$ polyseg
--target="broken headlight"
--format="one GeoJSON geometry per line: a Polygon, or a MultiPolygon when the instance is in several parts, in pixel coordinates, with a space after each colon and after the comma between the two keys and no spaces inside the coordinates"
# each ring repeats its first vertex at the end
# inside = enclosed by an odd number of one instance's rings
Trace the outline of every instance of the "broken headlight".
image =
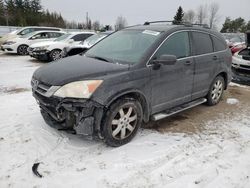
{"type": "Polygon", "coordinates": [[[89,80],[87,81],[78,81],[67,84],[63,86],[54,93],[54,97],[55,96],[63,98],[90,98],[90,97],[101,84],[104,81],[100,80],[89,80]]]}

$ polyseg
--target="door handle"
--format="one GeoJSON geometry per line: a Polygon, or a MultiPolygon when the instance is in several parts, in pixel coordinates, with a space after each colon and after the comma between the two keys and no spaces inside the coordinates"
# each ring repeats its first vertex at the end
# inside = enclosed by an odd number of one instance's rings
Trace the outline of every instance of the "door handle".
{"type": "Polygon", "coordinates": [[[186,60],[185,65],[191,65],[192,63],[192,61],[187,61],[186,60]]]}
{"type": "Polygon", "coordinates": [[[217,56],[213,56],[213,60],[218,60],[218,57],[217,56]]]}

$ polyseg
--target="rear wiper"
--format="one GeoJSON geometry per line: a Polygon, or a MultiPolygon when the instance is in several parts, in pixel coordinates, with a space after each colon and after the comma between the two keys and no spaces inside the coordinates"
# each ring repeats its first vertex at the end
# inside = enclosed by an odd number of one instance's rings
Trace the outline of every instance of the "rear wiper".
{"type": "Polygon", "coordinates": [[[86,56],[88,57],[96,59],[107,62],[111,62],[107,59],[102,57],[94,56],[86,56]]]}

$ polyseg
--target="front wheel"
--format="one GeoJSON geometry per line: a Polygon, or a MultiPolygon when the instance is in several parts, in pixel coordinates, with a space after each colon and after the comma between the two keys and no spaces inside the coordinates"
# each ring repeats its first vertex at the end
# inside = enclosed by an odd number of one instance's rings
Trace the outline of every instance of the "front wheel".
{"type": "Polygon", "coordinates": [[[133,99],[122,99],[111,105],[111,106],[107,112],[104,121],[103,129],[102,130],[104,139],[108,146],[117,147],[126,144],[131,141],[136,134],[142,122],[142,115],[143,113],[141,105],[139,102],[133,99]]]}
{"type": "Polygon", "coordinates": [[[223,95],[224,90],[225,86],[225,81],[223,77],[221,76],[217,76],[213,82],[211,86],[208,94],[207,97],[208,102],[207,102],[209,106],[211,106],[215,105],[219,103],[223,95]]]}
{"type": "Polygon", "coordinates": [[[61,59],[62,57],[61,50],[55,50],[51,51],[50,55],[49,53],[50,59],[51,61],[55,61],[61,59]]]}
{"type": "Polygon", "coordinates": [[[20,45],[17,49],[17,54],[20,55],[28,55],[28,46],[26,45],[20,45]]]}

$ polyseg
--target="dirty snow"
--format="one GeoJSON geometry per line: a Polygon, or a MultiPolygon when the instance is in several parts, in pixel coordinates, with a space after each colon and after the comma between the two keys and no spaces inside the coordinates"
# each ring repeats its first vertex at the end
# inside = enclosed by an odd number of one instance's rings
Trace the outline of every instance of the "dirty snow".
{"type": "Polygon", "coordinates": [[[0,188],[11,187],[25,188],[32,187],[99,187],[103,188],[108,187],[163,187],[198,188],[196,187],[246,188],[250,187],[250,119],[248,105],[239,112],[235,112],[233,116],[222,114],[219,118],[205,122],[204,130],[196,133],[190,134],[180,132],[176,133],[169,132],[161,133],[154,130],[142,129],[132,142],[119,148],[111,148],[100,142],[54,130],[46,125],[39,113],[39,109],[32,96],[29,82],[32,74],[39,64],[28,57],[9,56],[0,54],[0,161],[0,188]],[[36,162],[41,162],[38,170],[44,177],[40,179],[32,174],[31,167],[36,162]]]}
{"type": "Polygon", "coordinates": [[[234,98],[228,98],[227,101],[227,103],[233,105],[239,103],[239,100],[234,98]]]}

